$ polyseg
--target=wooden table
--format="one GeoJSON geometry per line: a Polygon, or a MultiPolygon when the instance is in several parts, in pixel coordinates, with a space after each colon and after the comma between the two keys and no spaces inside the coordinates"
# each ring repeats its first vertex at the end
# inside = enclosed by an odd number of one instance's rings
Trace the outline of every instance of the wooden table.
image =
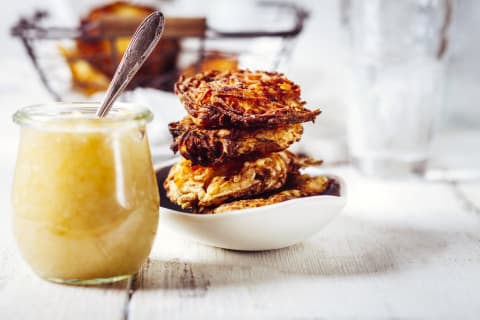
{"type": "Polygon", "coordinates": [[[41,89],[29,88],[28,95],[0,83],[0,93],[5,97],[0,119],[0,135],[2,142],[0,169],[0,319],[102,319],[227,319],[264,318],[299,319],[377,318],[480,319],[480,182],[424,182],[420,181],[388,182],[361,178],[349,167],[333,167],[328,171],[343,176],[349,184],[349,201],[345,210],[321,232],[304,242],[289,248],[274,251],[247,253],[230,251],[203,246],[178,237],[163,226],[161,222],[152,254],[135,281],[97,287],[76,287],[53,284],[37,278],[21,260],[12,237],[10,225],[10,186],[12,178],[18,133],[8,116],[20,105],[41,101],[41,89]]]}

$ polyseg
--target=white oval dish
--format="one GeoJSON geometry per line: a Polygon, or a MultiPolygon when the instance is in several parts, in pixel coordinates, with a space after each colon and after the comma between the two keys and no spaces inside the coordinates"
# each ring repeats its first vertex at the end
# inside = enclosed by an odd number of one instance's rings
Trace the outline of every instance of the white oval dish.
{"type": "MultiPolygon", "coordinates": [[[[347,191],[345,182],[339,176],[328,175],[340,184],[340,196],[323,195],[294,199],[262,207],[240,210],[218,214],[195,214],[178,211],[162,206],[162,202],[168,201],[164,195],[161,199],[160,222],[181,235],[206,245],[233,250],[252,251],[269,250],[283,248],[300,242],[322,230],[334,216],[341,212],[347,201],[347,191]]],[[[158,183],[160,187],[171,164],[157,168],[158,183]]],[[[314,175],[320,174],[319,169],[310,168],[304,172],[314,175]]]]}

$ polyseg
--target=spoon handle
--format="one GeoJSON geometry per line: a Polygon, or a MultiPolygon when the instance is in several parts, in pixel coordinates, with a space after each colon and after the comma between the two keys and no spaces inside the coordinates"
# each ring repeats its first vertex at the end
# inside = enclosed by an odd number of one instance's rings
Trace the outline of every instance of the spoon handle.
{"type": "Polygon", "coordinates": [[[147,17],[145,19],[136,30],[116,70],[112,80],[109,85],[104,99],[96,114],[99,118],[106,116],[118,95],[122,92],[140,68],[151,53],[160,39],[164,29],[164,15],[159,11],[155,11],[147,17]]]}

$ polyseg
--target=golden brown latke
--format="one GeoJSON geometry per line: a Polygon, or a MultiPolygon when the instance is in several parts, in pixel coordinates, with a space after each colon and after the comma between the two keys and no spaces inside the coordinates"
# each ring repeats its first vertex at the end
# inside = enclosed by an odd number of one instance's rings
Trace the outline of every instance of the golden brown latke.
{"type": "Polygon", "coordinates": [[[323,193],[328,189],[329,184],[332,180],[324,176],[311,176],[308,174],[302,174],[300,175],[293,175],[289,176],[285,189],[292,189],[300,191],[302,197],[318,195],[323,193]]]}
{"type": "Polygon", "coordinates": [[[252,208],[273,204],[297,198],[323,194],[327,189],[331,180],[323,176],[318,176],[312,177],[306,174],[302,175],[294,175],[284,188],[285,190],[272,194],[256,198],[239,200],[222,204],[215,208],[204,210],[204,213],[222,213],[230,211],[252,208]]]}
{"type": "Polygon", "coordinates": [[[281,73],[243,70],[229,72],[211,71],[204,72],[188,78],[181,77],[175,85],[175,91],[196,125],[211,128],[230,128],[234,127],[251,128],[255,127],[272,128],[282,125],[312,121],[320,114],[320,109],[309,110],[304,107],[305,102],[300,99],[300,87],[289,80],[281,73]]]}
{"type": "Polygon", "coordinates": [[[293,143],[299,140],[303,132],[303,128],[301,124],[294,124],[272,129],[207,129],[196,126],[190,117],[185,117],[183,120],[169,124],[169,130],[173,137],[173,142],[171,147],[174,152],[179,152],[185,158],[192,161],[193,164],[200,164],[205,166],[212,165],[217,165],[230,160],[237,160],[263,156],[269,153],[281,151],[287,148],[293,143]]]}
{"type": "Polygon", "coordinates": [[[218,166],[209,166],[193,165],[190,160],[182,159],[172,167],[164,183],[167,197],[174,203],[181,207],[200,211],[202,207],[208,207],[217,206],[224,202],[244,197],[251,197],[266,192],[278,189],[285,185],[288,175],[297,174],[300,168],[321,163],[321,161],[299,157],[288,151],[281,151],[250,161],[231,161],[218,166]]]}
{"type": "Polygon", "coordinates": [[[292,190],[284,190],[266,197],[238,200],[231,202],[222,204],[215,208],[211,209],[204,209],[203,213],[215,213],[215,214],[238,210],[252,208],[254,208],[281,202],[301,197],[301,191],[294,189],[292,190]]]}

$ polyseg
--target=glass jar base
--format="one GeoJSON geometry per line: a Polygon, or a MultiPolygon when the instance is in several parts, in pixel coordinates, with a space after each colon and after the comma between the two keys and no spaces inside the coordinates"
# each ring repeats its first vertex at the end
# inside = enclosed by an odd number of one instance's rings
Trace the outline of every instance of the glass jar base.
{"type": "Polygon", "coordinates": [[[420,177],[424,176],[427,166],[427,160],[419,160],[409,161],[387,158],[362,158],[353,156],[352,159],[353,166],[362,174],[366,176],[381,178],[387,178],[398,179],[420,177]]]}
{"type": "Polygon", "coordinates": [[[96,285],[107,284],[124,280],[128,279],[133,276],[133,274],[129,274],[127,275],[123,275],[103,278],[87,279],[67,279],[48,277],[44,277],[45,280],[56,283],[60,284],[71,285],[96,285]]]}

